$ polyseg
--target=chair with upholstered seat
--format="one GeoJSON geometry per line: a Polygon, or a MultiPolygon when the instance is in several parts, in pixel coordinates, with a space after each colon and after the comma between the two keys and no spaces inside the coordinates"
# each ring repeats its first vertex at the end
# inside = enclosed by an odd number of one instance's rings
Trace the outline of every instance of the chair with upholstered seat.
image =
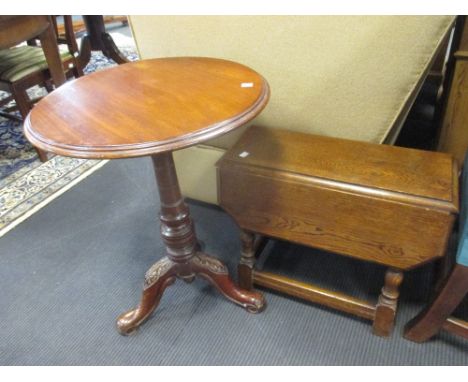
{"type": "Polygon", "coordinates": [[[427,308],[407,324],[404,336],[407,339],[417,342],[423,342],[429,339],[442,329],[461,336],[468,339],[468,322],[451,316],[454,311],[462,301],[468,292],[468,154],[465,158],[461,185],[462,189],[461,208],[461,212],[459,220],[459,234],[455,265],[450,273],[443,283],[432,301],[427,308]]]}
{"type": "MultiPolygon", "coordinates": [[[[48,69],[48,65],[42,49],[35,46],[24,45],[8,49],[0,50],[0,79],[3,84],[7,85],[9,89],[16,87],[18,82],[30,83],[35,85],[45,81],[49,76],[46,72],[48,69]]],[[[73,61],[73,55],[67,50],[60,50],[60,56],[65,65],[69,62],[73,61]]]]}
{"type": "MultiPolygon", "coordinates": [[[[7,97],[0,102],[0,106],[4,106],[14,99],[16,104],[13,108],[7,108],[3,110],[2,115],[8,117],[12,116],[7,113],[16,107],[24,120],[35,101],[30,99],[26,90],[36,85],[44,85],[49,92],[53,89],[52,82],[56,86],[60,86],[65,80],[64,69],[77,77],[83,74],[77,59],[77,51],[71,51],[72,44],[67,44],[57,52],[57,40],[54,30],[54,24],[49,16],[16,16],[13,22],[8,19],[2,29],[2,41],[0,53],[0,90],[11,93],[11,97],[7,97]],[[35,39],[41,39],[41,46],[21,45],[16,45],[23,41],[27,41],[34,44],[35,39]],[[50,67],[50,55],[55,56],[59,51],[59,60],[53,61],[54,68],[50,67]],[[63,72],[60,76],[55,75],[59,70],[63,72]],[[8,35],[12,36],[8,42],[8,35]]],[[[38,153],[42,161],[47,159],[45,153],[38,153]]],[[[66,18],[71,16],[63,16],[66,18]]]]}

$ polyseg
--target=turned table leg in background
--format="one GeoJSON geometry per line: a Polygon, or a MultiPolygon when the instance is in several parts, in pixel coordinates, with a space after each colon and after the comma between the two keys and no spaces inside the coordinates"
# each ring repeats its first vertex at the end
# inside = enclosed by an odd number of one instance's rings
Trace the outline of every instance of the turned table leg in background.
{"type": "Polygon", "coordinates": [[[181,195],[176,172],[171,152],[152,156],[153,164],[160,195],[161,207],[160,217],[161,225],[161,236],[166,246],[167,256],[156,263],[146,273],[143,293],[139,306],[135,309],[121,315],[117,321],[117,328],[121,334],[129,334],[138,328],[151,314],[157,306],[165,289],[179,278],[189,282],[198,275],[211,283],[228,299],[253,313],[260,312],[266,303],[261,293],[238,288],[229,276],[227,267],[219,260],[200,251],[193,224],[188,208],[181,195]]]}

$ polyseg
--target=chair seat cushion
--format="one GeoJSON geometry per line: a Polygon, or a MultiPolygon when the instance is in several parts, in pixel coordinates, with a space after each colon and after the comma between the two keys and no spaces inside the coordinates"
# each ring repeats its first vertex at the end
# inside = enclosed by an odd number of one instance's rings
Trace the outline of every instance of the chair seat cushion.
{"type": "MultiPolygon", "coordinates": [[[[33,73],[47,69],[48,67],[42,48],[38,47],[30,46],[25,45],[8,49],[0,50],[0,81],[14,82],[33,73]]],[[[72,56],[69,51],[60,49],[60,54],[63,61],[72,58],[72,56]]]]}

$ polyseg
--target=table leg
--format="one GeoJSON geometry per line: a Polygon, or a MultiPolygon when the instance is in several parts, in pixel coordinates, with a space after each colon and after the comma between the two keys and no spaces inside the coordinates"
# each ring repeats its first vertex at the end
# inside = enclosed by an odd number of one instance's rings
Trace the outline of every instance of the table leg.
{"type": "Polygon", "coordinates": [[[80,55],[79,59],[81,67],[84,68],[90,60],[91,55],[91,51],[101,51],[107,57],[113,60],[118,64],[128,63],[129,61],[120,51],[113,40],[110,34],[105,31],[105,23],[102,15],[85,15],[82,16],[86,26],[86,34],[82,39],[80,50],[80,55]]]}
{"type": "Polygon", "coordinates": [[[243,307],[248,311],[254,313],[260,312],[264,308],[265,302],[263,296],[259,292],[243,290],[234,285],[230,277],[226,266],[219,260],[200,251],[193,224],[188,208],[181,195],[176,172],[171,152],[152,156],[154,169],[159,191],[161,206],[160,218],[162,238],[166,246],[167,256],[153,265],[146,274],[143,293],[139,306],[135,309],[121,315],[117,320],[117,328],[121,334],[129,334],[138,328],[151,314],[157,306],[165,289],[179,278],[189,282],[198,275],[212,283],[226,298],[243,307]]]}
{"type": "Polygon", "coordinates": [[[124,54],[119,50],[112,37],[109,33],[105,33],[101,36],[104,47],[102,51],[105,56],[111,59],[118,64],[123,64],[129,62],[130,62],[124,54]]]}
{"type": "Polygon", "coordinates": [[[91,57],[91,46],[90,39],[88,35],[84,35],[82,38],[80,46],[80,52],[78,57],[80,68],[84,69],[90,61],[91,57]]]}
{"type": "Polygon", "coordinates": [[[241,258],[238,267],[238,271],[239,285],[243,288],[249,290],[253,290],[253,273],[255,265],[255,250],[254,245],[255,239],[255,235],[251,232],[242,229],[240,235],[242,247],[241,252],[241,258]]]}
{"type": "Polygon", "coordinates": [[[379,336],[386,337],[390,335],[394,327],[397,308],[397,303],[399,295],[399,287],[403,280],[403,274],[401,271],[393,269],[388,269],[385,275],[385,283],[378,300],[373,325],[373,333],[379,336]]]}

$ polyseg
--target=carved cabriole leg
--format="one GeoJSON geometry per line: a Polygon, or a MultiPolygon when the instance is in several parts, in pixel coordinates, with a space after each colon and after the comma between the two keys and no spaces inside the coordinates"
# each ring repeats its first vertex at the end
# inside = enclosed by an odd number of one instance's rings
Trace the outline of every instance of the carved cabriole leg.
{"type": "Polygon", "coordinates": [[[380,336],[389,336],[393,330],[399,294],[399,287],[403,280],[403,273],[394,269],[390,269],[386,271],[385,279],[385,283],[380,295],[376,308],[375,316],[373,324],[373,333],[380,336]]]}
{"type": "Polygon", "coordinates": [[[262,311],[265,306],[265,301],[262,294],[258,292],[243,290],[236,287],[229,276],[227,267],[219,260],[203,253],[198,253],[191,261],[194,272],[207,280],[212,284],[227,298],[233,302],[243,307],[251,313],[257,313],[262,311]]]}
{"type": "Polygon", "coordinates": [[[122,314],[117,320],[117,327],[119,332],[124,335],[132,334],[151,314],[155,309],[159,303],[163,293],[167,287],[175,282],[177,270],[177,264],[173,263],[169,258],[165,257],[153,265],[146,273],[143,293],[141,299],[140,305],[135,309],[122,314]]]}
{"type": "Polygon", "coordinates": [[[254,247],[255,235],[249,231],[241,230],[240,236],[241,240],[241,257],[238,269],[239,286],[244,289],[251,290],[253,289],[253,271],[255,264],[255,251],[254,247]]]}
{"type": "Polygon", "coordinates": [[[142,297],[138,307],[120,316],[117,321],[118,330],[122,334],[129,334],[137,329],[151,314],[157,306],[165,289],[175,281],[177,277],[191,283],[197,274],[211,282],[222,294],[235,303],[254,313],[261,311],[264,306],[264,299],[260,293],[243,290],[236,287],[230,278],[226,266],[218,259],[199,252],[199,245],[189,211],[181,195],[176,172],[171,152],[152,156],[155,174],[159,191],[161,206],[160,218],[161,224],[161,235],[166,247],[167,256],[160,260],[150,268],[145,277],[145,283],[142,297]]]}

